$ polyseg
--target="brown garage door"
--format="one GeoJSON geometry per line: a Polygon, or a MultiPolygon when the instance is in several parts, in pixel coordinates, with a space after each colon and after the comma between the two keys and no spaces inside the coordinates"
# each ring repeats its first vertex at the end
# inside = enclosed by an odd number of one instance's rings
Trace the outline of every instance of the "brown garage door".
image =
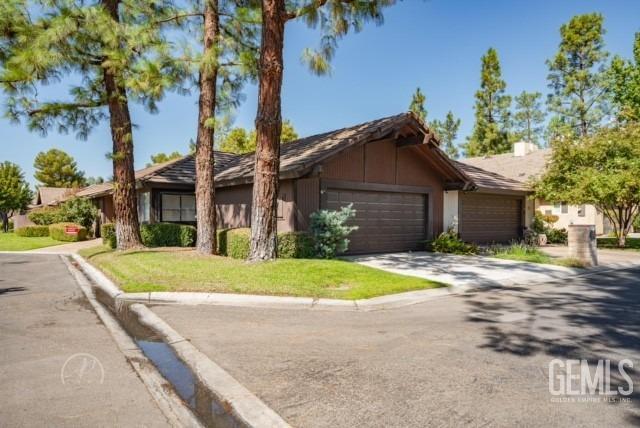
{"type": "Polygon", "coordinates": [[[349,253],[368,253],[402,251],[419,249],[426,238],[427,213],[426,200],[426,195],[422,194],[337,189],[327,189],[324,209],[337,210],[351,203],[356,211],[356,218],[351,222],[360,228],[350,235],[349,253]]]}
{"type": "Polygon", "coordinates": [[[499,243],[505,243],[520,238],[522,230],[522,197],[502,195],[494,195],[479,193],[461,193],[459,201],[461,217],[459,224],[460,235],[462,239],[469,242],[488,243],[494,242],[499,243]]]}

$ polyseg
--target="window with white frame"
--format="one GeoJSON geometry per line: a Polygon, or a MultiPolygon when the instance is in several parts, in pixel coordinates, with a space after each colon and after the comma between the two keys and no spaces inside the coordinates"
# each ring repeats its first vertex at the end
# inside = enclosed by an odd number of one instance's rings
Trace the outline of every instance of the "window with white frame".
{"type": "Polygon", "coordinates": [[[560,203],[555,203],[553,209],[553,214],[567,214],[568,212],[568,205],[565,201],[560,203]]]}
{"type": "Polygon", "coordinates": [[[161,197],[161,221],[166,222],[196,222],[196,214],[195,195],[183,194],[177,194],[163,193],[161,197]]]}

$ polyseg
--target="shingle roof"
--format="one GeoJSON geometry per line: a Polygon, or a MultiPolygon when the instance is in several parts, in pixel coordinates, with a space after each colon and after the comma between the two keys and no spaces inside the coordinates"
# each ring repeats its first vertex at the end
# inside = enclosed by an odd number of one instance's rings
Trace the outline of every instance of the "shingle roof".
{"type": "Polygon", "coordinates": [[[524,156],[515,156],[511,153],[481,157],[470,158],[460,160],[465,164],[484,169],[523,183],[527,183],[532,179],[542,174],[546,166],[547,161],[551,154],[551,149],[541,149],[532,152],[524,156]]]}
{"type": "Polygon", "coordinates": [[[37,192],[34,203],[36,205],[49,205],[63,199],[70,194],[75,190],[71,188],[57,187],[38,187],[37,192]]]}
{"type": "MultiPolygon", "coordinates": [[[[424,136],[424,143],[430,143],[444,169],[461,184],[461,188],[475,185],[480,187],[523,191],[527,190],[523,185],[496,174],[476,168],[471,168],[449,159],[438,147],[439,143],[436,137],[423,122],[412,113],[400,114],[300,139],[281,146],[280,169],[280,178],[293,178],[302,176],[324,160],[356,145],[389,137],[397,137],[405,135],[416,135],[424,136]]],[[[137,171],[136,180],[143,182],[173,184],[193,184],[195,180],[195,160],[191,154],[183,157],[137,171]]],[[[230,185],[252,182],[254,171],[254,153],[239,155],[222,152],[215,152],[215,175],[216,185],[230,185]]],[[[112,183],[103,183],[83,189],[76,196],[94,197],[109,193],[112,188],[112,183]]]]}
{"type": "Polygon", "coordinates": [[[494,172],[488,171],[475,166],[464,163],[464,161],[455,161],[456,165],[469,177],[479,190],[500,190],[519,191],[526,192],[530,190],[526,184],[520,181],[514,180],[494,172]]]}

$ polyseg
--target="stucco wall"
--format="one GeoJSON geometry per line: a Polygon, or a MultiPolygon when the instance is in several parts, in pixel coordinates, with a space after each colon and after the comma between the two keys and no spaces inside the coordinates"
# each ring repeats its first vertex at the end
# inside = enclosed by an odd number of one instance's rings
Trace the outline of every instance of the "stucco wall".
{"type": "Polygon", "coordinates": [[[568,228],[568,226],[572,224],[581,225],[596,225],[596,234],[600,235],[604,233],[604,226],[603,215],[597,211],[596,207],[592,205],[584,205],[585,211],[585,216],[578,216],[580,206],[576,205],[568,205],[567,209],[568,213],[562,213],[560,208],[556,208],[555,204],[542,200],[536,200],[536,209],[544,214],[548,212],[559,217],[559,220],[554,224],[554,228],[568,228]]]}

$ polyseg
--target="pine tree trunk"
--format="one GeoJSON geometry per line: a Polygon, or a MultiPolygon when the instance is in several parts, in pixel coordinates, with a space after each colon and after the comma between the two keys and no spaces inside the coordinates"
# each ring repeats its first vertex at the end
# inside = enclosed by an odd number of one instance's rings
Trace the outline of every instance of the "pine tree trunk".
{"type": "Polygon", "coordinates": [[[9,219],[8,213],[2,212],[0,212],[0,217],[2,221],[2,230],[5,234],[6,233],[9,231],[9,226],[8,217],[9,219]]]}
{"type": "MultiPolygon", "coordinates": [[[[110,123],[113,147],[113,163],[114,191],[113,196],[115,212],[115,228],[118,250],[124,250],[132,248],[142,247],[138,218],[133,149],[133,139],[131,122],[126,91],[116,70],[105,68],[103,74],[110,116],[110,123]]],[[[111,15],[114,21],[119,22],[118,8],[119,0],[104,0],[104,5],[111,15]]]]}
{"type": "MultiPolygon", "coordinates": [[[[196,196],[197,238],[196,247],[198,252],[204,254],[213,254],[217,252],[216,237],[216,220],[214,174],[214,129],[207,126],[206,121],[215,117],[217,65],[208,64],[201,67],[199,79],[200,92],[198,125],[195,156],[196,170],[196,183],[195,192],[196,196]]],[[[208,0],[205,5],[204,22],[204,48],[205,56],[214,49],[218,35],[218,0],[208,0]]]]}
{"type": "Polygon", "coordinates": [[[258,110],[256,121],[257,145],[256,149],[252,209],[250,261],[273,260],[277,255],[277,220],[276,216],[279,174],[280,141],[282,124],[281,115],[281,91],[283,71],[283,57],[284,27],[286,19],[285,0],[262,0],[262,30],[260,62],[258,110]]]}

